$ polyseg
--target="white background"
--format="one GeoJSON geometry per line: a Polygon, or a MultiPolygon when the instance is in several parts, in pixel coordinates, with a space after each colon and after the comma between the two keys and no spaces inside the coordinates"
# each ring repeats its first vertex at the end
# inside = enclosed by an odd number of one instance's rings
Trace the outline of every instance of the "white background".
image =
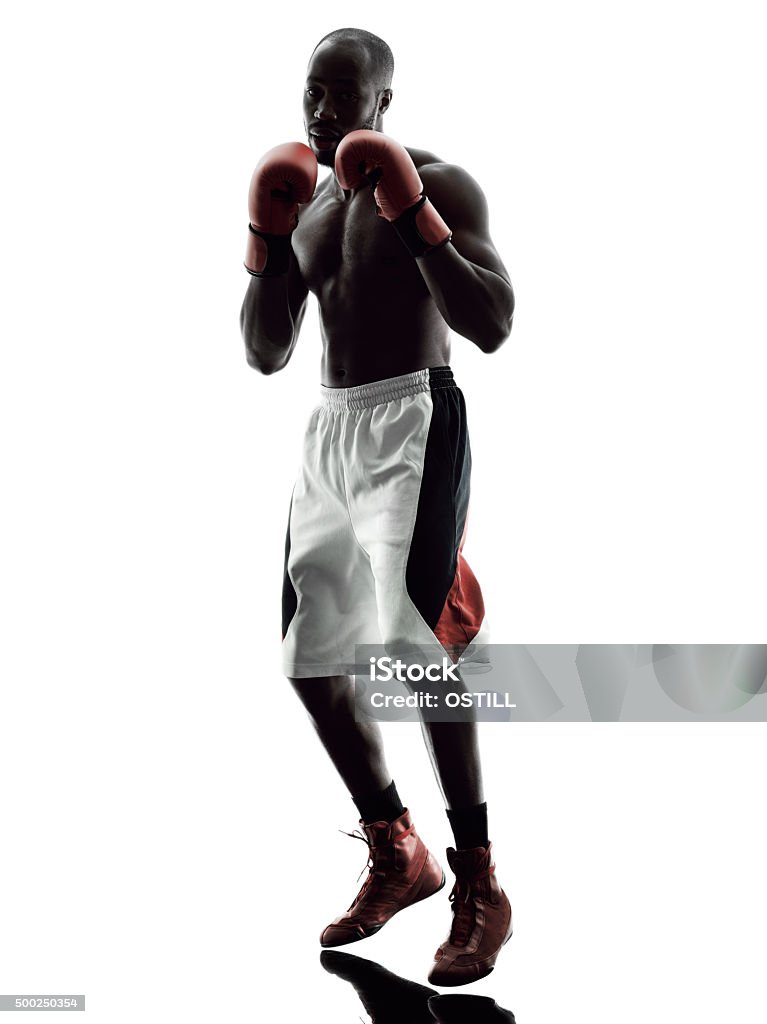
{"type": "MultiPolygon", "coordinates": [[[[350,988],[317,966],[319,930],[351,901],[364,849],[336,832],[354,827],[355,813],[279,671],[279,599],[285,519],[304,426],[318,385],[319,336],[313,299],[293,363],[269,379],[247,368],[237,320],[245,287],[246,194],[252,166],[267,147],[302,136],[301,91],[308,54],[324,33],[350,23],[381,34],[395,51],[394,101],[383,126],[391,136],[466,167],[487,193],[493,237],[515,283],[517,311],[511,340],[490,358],[457,337],[451,362],[467,398],[475,460],[469,559],[481,580],[497,642],[756,642],[765,638],[764,445],[765,244],[764,41],[757,3],[559,3],[388,4],[376,9],[332,1],[322,5],[34,3],[7,10],[0,45],[2,98],[2,621],[0,729],[0,993],[87,993],[90,1021],[357,1020],[364,1012],[350,988]]],[[[520,1022],[764,1022],[764,726],[717,724],[484,726],[491,836],[518,923],[494,975],[474,988],[514,1010],[520,1022]]],[[[352,951],[422,983],[449,919],[446,891],[352,951]]],[[[451,839],[415,725],[388,729],[391,770],[422,834],[439,852],[451,839]]]]}

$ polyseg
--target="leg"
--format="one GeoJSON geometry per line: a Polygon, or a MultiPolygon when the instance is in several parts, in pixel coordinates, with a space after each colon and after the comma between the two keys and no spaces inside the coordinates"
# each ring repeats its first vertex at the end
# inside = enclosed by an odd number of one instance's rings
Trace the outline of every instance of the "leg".
{"type": "MultiPolygon", "coordinates": [[[[458,850],[488,845],[487,822],[487,806],[484,800],[482,774],[475,710],[462,708],[455,710],[455,721],[434,721],[421,709],[421,730],[437,782],[440,789],[458,850]]],[[[416,687],[410,685],[409,690],[431,693],[438,703],[444,695],[444,688],[422,682],[416,687]]],[[[468,692],[462,680],[458,684],[450,686],[450,692],[457,695],[468,692]]]]}
{"type": "Polygon", "coordinates": [[[379,724],[355,721],[352,673],[356,664],[355,645],[380,642],[377,621],[375,588],[367,554],[355,535],[348,512],[346,483],[341,463],[342,439],[349,434],[345,400],[339,404],[326,395],[327,402],[312,415],[305,442],[304,464],[293,493],[286,540],[283,591],[283,669],[310,716],[318,736],[357,805],[362,821],[362,835],[368,849],[369,875],[348,910],[323,929],[319,940],[324,947],[361,940],[377,932],[397,912],[433,894],[444,885],[444,873],[415,831],[409,811],[401,805],[385,761],[379,724]]]}
{"type": "Polygon", "coordinates": [[[470,807],[484,802],[481,766],[478,744],[476,724],[472,722],[435,722],[422,724],[424,739],[445,804],[448,809],[470,807]]]}
{"type": "MultiPolygon", "coordinates": [[[[426,391],[394,404],[391,422],[380,416],[376,422],[378,434],[373,465],[381,453],[398,453],[376,473],[376,488],[369,487],[367,461],[360,452],[352,466],[359,466],[360,479],[354,481],[351,511],[357,537],[367,550],[376,584],[376,604],[383,643],[395,651],[399,644],[433,648],[435,660],[447,652],[461,655],[480,633],[485,613],[480,588],[462,553],[469,499],[470,452],[464,402],[448,368],[429,370],[426,391]]],[[[476,726],[464,709],[455,722],[421,722],[424,738],[447,809],[474,807],[484,802],[476,726]]],[[[363,445],[358,433],[355,443],[363,445]]]]}
{"type": "Polygon", "coordinates": [[[398,911],[431,895],[444,886],[444,873],[416,833],[408,810],[399,806],[401,813],[386,815],[386,804],[390,801],[389,790],[395,790],[386,765],[380,727],[377,722],[359,722],[355,719],[352,677],[339,675],[319,678],[291,678],[290,681],[305,707],[320,739],[361,813],[365,840],[370,853],[368,878],[347,912],[339,916],[323,930],[319,941],[325,947],[341,945],[373,935],[398,911]],[[365,806],[377,808],[372,818],[366,817],[365,806]]]}
{"type": "MultiPolygon", "coordinates": [[[[380,471],[374,492],[362,482],[352,490],[356,498],[352,511],[356,534],[368,552],[375,581],[380,633],[387,651],[433,652],[440,660],[447,652],[454,662],[473,644],[483,644],[484,606],[480,588],[462,553],[467,520],[471,459],[463,398],[448,368],[429,370],[429,394],[417,396],[408,406],[397,407],[391,421],[392,441],[379,437],[379,449],[400,453],[397,473],[380,471]],[[405,432],[405,412],[415,421],[405,432]]],[[[437,951],[429,978],[432,984],[463,985],[485,976],[493,970],[501,948],[511,935],[511,905],[496,879],[483,796],[476,722],[462,714],[452,721],[436,723],[422,720],[422,730],[456,839],[456,847],[446,852],[456,878],[452,894],[453,918],[450,934],[437,951]]]]}
{"type": "Polygon", "coordinates": [[[377,722],[359,722],[355,720],[353,682],[350,676],[334,676],[321,678],[292,678],[290,682],[301,700],[324,747],[352,797],[384,790],[391,781],[384,754],[381,730],[377,722]]]}

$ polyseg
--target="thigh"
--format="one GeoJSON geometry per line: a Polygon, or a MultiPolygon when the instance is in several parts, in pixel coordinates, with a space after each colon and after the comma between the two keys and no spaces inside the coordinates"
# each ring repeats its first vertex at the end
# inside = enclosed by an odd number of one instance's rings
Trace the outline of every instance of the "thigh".
{"type": "Polygon", "coordinates": [[[336,435],[337,427],[333,418],[320,413],[310,424],[305,445],[303,466],[292,495],[285,549],[283,584],[283,658],[285,675],[302,678],[340,675],[352,671],[357,643],[380,643],[377,625],[374,584],[368,557],[355,536],[349,515],[336,435]]]}
{"type": "Polygon", "coordinates": [[[311,716],[317,719],[333,713],[340,707],[354,708],[354,684],[353,677],[346,675],[326,677],[290,678],[290,683],[311,716]]]}
{"type": "Polygon", "coordinates": [[[365,475],[376,484],[371,488],[360,482],[355,503],[375,579],[379,621],[384,642],[421,645],[436,642],[456,658],[478,635],[485,616],[480,588],[462,553],[468,514],[471,457],[464,399],[459,389],[452,384],[413,398],[405,416],[397,409],[391,424],[381,423],[379,450],[373,454],[374,470],[365,475]]]}

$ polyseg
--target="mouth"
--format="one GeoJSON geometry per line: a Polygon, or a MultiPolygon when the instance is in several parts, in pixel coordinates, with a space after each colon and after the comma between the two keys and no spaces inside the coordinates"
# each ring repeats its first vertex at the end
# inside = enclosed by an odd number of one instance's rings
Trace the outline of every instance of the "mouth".
{"type": "Polygon", "coordinates": [[[333,147],[339,140],[339,136],[335,133],[322,130],[310,130],[309,135],[317,149],[322,150],[327,150],[333,147]]]}

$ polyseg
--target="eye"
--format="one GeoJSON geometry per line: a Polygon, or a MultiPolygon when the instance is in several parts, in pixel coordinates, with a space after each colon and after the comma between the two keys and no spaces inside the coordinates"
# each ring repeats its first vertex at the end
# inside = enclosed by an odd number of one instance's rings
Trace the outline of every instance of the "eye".
{"type": "Polygon", "coordinates": [[[313,98],[316,93],[316,89],[312,87],[306,89],[306,95],[313,98]]]}
{"type": "Polygon", "coordinates": [[[346,101],[355,102],[360,98],[356,94],[350,93],[344,93],[341,98],[346,101]]]}

